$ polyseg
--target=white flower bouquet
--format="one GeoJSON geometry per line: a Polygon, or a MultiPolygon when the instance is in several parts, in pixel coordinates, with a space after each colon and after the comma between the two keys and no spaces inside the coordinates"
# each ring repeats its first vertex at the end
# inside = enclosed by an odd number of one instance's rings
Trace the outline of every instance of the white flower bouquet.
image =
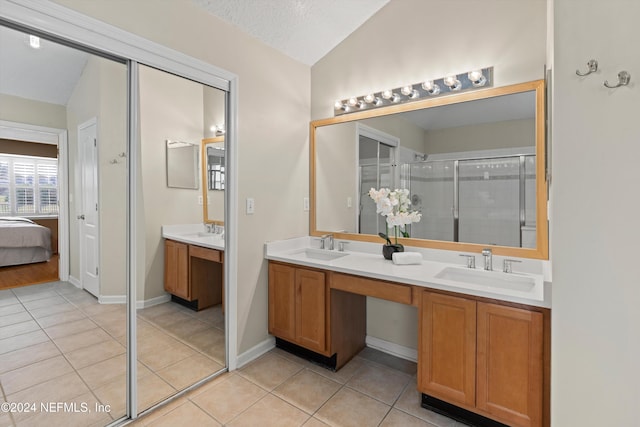
{"type": "Polygon", "coordinates": [[[392,191],[387,188],[382,188],[378,190],[370,188],[369,195],[376,204],[377,212],[386,217],[386,229],[387,233],[379,233],[380,236],[386,240],[388,245],[392,245],[389,235],[389,227],[394,227],[395,245],[403,246],[398,243],[398,235],[400,234],[404,237],[410,237],[405,225],[421,221],[421,213],[410,209],[411,202],[409,196],[409,190],[405,189],[396,189],[392,191]]]}

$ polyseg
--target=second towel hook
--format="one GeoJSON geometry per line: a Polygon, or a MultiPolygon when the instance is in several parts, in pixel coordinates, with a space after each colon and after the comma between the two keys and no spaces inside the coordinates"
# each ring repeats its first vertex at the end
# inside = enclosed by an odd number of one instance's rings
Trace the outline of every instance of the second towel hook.
{"type": "Polygon", "coordinates": [[[576,74],[579,76],[586,76],[595,72],[598,70],[598,61],[594,59],[592,59],[587,62],[588,71],[584,73],[582,73],[578,70],[576,70],[576,74]]]}
{"type": "Polygon", "coordinates": [[[611,89],[620,87],[621,86],[625,86],[629,84],[631,76],[629,75],[631,74],[626,71],[620,71],[618,74],[618,80],[617,84],[613,85],[610,85],[606,79],[604,82],[604,86],[611,89]]]}

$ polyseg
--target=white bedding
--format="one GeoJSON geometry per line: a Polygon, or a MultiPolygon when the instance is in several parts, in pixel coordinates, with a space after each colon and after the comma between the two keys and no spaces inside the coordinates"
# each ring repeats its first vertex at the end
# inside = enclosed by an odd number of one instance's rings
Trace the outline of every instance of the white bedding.
{"type": "Polygon", "coordinates": [[[14,217],[0,217],[0,266],[4,266],[25,264],[46,261],[51,258],[51,230],[45,227],[41,226],[26,218],[14,217]]]}

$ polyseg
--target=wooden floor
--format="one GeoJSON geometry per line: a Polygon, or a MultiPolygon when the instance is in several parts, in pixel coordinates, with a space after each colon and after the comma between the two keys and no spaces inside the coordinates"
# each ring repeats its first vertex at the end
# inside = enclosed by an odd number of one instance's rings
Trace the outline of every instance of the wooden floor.
{"type": "Polygon", "coordinates": [[[59,255],[57,254],[52,256],[50,260],[46,262],[24,265],[0,267],[0,289],[6,289],[34,284],[55,281],[59,280],[58,263],[59,259],[59,255]]]}

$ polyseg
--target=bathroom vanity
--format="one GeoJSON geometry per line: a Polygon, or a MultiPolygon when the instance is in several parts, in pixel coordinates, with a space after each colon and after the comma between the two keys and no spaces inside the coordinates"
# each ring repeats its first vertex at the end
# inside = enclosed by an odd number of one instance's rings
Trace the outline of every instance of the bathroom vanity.
{"type": "Polygon", "coordinates": [[[172,300],[195,310],[201,310],[224,302],[224,276],[223,272],[224,256],[224,240],[218,235],[191,230],[185,230],[184,226],[164,226],[163,231],[165,255],[164,260],[164,290],[172,295],[172,300]]]}
{"type": "Polygon", "coordinates": [[[482,425],[539,426],[549,425],[550,355],[550,307],[548,283],[543,283],[535,274],[470,271],[479,277],[480,282],[464,284],[455,274],[457,266],[441,262],[425,261],[419,265],[397,266],[374,253],[325,251],[277,242],[266,249],[266,257],[269,261],[269,332],[275,336],[278,346],[324,363],[333,369],[338,369],[365,347],[366,329],[366,297],[370,296],[416,307],[418,311],[418,385],[424,407],[482,425]],[[513,274],[514,289],[504,289],[511,278],[504,274],[513,274]],[[487,279],[495,278],[497,284],[495,288],[482,281],[487,279]],[[530,280],[531,287],[523,285],[530,280]]]}

